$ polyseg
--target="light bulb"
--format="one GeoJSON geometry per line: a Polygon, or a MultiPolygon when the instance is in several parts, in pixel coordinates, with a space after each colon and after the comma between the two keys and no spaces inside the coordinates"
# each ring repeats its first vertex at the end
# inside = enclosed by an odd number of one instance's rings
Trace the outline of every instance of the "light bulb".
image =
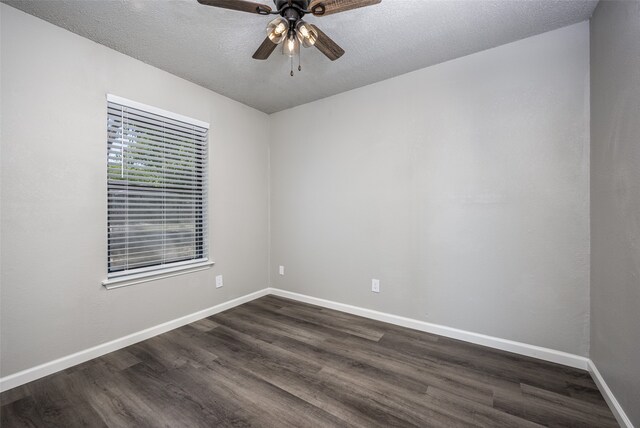
{"type": "Polygon", "coordinates": [[[316,30],[313,29],[309,24],[304,21],[300,20],[296,26],[296,34],[299,41],[304,47],[311,47],[316,43],[318,35],[316,30]]]}
{"type": "Polygon", "coordinates": [[[294,34],[290,34],[287,38],[283,44],[283,54],[292,57],[296,55],[299,51],[299,44],[298,40],[294,34]]]}
{"type": "Polygon", "coordinates": [[[286,30],[286,26],[281,22],[279,22],[274,30],[274,34],[280,35],[284,33],[286,30]]]}
{"type": "Polygon", "coordinates": [[[286,37],[289,26],[288,21],[282,17],[278,17],[270,22],[267,26],[267,30],[266,28],[268,38],[274,43],[277,44],[281,43],[286,37]]]}

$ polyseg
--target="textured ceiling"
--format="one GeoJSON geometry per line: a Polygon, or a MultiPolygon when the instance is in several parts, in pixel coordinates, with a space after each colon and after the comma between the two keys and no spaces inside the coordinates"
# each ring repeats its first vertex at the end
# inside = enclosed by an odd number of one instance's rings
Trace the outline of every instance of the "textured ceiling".
{"type": "Polygon", "coordinates": [[[589,19],[598,1],[550,0],[453,1],[411,0],[384,0],[378,5],[319,18],[308,15],[305,19],[317,25],[345,49],[346,55],[332,63],[315,48],[302,49],[302,72],[289,76],[290,62],[277,49],[267,61],[255,61],[250,57],[265,37],[265,25],[273,18],[200,5],[196,0],[2,0],[3,2],[71,31],[267,113],[275,112],[455,58],[589,19]]]}

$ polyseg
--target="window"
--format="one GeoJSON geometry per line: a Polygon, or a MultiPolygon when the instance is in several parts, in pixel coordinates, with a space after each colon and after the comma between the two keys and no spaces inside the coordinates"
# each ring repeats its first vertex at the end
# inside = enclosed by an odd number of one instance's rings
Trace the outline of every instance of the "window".
{"type": "Polygon", "coordinates": [[[160,273],[203,265],[207,260],[207,150],[208,124],[110,95],[108,99],[107,134],[108,224],[108,275],[106,286],[121,279],[141,278],[160,273]]]}

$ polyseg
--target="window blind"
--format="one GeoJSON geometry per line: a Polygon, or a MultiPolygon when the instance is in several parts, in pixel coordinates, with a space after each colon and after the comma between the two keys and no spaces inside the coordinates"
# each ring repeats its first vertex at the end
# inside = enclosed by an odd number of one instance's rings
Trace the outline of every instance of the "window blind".
{"type": "Polygon", "coordinates": [[[176,115],[165,114],[154,108],[145,109],[136,103],[130,104],[112,96],[108,101],[107,133],[108,219],[108,277],[115,277],[199,262],[207,260],[207,149],[208,126],[176,115]]]}

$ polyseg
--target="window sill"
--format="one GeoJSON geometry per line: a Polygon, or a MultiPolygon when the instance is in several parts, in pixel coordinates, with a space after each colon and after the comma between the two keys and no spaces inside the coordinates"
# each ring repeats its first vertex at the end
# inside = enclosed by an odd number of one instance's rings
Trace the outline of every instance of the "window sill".
{"type": "Polygon", "coordinates": [[[137,284],[176,276],[208,269],[215,264],[212,260],[186,265],[167,268],[159,270],[111,278],[102,281],[102,285],[109,290],[137,284]]]}

